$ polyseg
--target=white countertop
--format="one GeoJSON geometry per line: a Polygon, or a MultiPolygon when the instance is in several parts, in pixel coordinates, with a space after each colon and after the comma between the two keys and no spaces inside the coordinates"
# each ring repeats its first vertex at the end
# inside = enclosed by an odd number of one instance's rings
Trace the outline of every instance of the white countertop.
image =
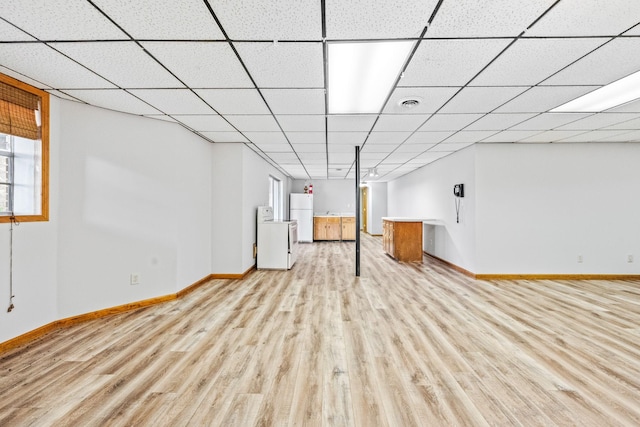
{"type": "Polygon", "coordinates": [[[420,222],[432,225],[444,225],[444,224],[441,220],[435,219],[416,218],[412,217],[382,217],[382,220],[384,220],[396,222],[420,222]]]}
{"type": "Polygon", "coordinates": [[[355,217],[355,213],[351,212],[334,212],[322,213],[316,212],[315,214],[314,212],[314,217],[355,217]]]}

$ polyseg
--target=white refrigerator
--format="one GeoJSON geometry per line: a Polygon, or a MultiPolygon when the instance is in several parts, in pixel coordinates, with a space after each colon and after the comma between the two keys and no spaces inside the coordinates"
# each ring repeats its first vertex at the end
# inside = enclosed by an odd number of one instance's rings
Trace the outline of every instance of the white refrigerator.
{"type": "Polygon", "coordinates": [[[298,242],[313,242],[313,194],[308,194],[290,193],[290,220],[297,220],[298,224],[298,242]]]}

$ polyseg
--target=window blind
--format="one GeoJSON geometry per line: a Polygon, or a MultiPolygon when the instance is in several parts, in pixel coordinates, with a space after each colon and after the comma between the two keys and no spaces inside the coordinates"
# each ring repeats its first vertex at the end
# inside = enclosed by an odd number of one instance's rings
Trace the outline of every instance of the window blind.
{"type": "Polygon", "coordinates": [[[36,113],[39,109],[39,96],[7,84],[0,81],[0,132],[29,139],[36,140],[40,139],[40,129],[36,120],[36,113]]]}

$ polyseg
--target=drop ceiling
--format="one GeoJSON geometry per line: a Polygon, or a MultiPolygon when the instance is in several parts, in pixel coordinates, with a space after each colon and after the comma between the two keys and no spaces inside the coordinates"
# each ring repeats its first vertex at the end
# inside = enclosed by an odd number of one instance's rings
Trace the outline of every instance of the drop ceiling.
{"type": "Polygon", "coordinates": [[[640,100],[597,114],[550,113],[551,109],[640,69],[640,2],[625,0],[540,0],[521,2],[510,0],[409,0],[398,3],[366,0],[298,0],[294,2],[266,0],[67,0],[31,2],[8,0],[0,4],[0,71],[68,100],[177,124],[210,142],[244,144],[294,180],[354,178],[354,146],[361,146],[361,169],[377,168],[378,180],[389,181],[471,145],[487,143],[512,143],[640,142],[640,100]],[[326,43],[369,40],[414,40],[415,46],[379,114],[327,115],[326,43]],[[421,103],[410,110],[399,104],[410,97],[421,103]]]}

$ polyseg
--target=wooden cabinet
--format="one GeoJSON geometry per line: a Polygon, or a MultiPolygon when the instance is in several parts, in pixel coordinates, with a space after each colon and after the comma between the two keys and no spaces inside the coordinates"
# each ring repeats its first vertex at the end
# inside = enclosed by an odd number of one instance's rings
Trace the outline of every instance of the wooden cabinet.
{"type": "Polygon", "coordinates": [[[340,217],[330,217],[314,217],[314,240],[340,240],[341,236],[341,224],[340,217]]]}
{"type": "Polygon", "coordinates": [[[383,250],[398,261],[422,261],[423,252],[422,247],[422,230],[423,228],[422,221],[403,221],[383,220],[383,250]]]}
{"type": "Polygon", "coordinates": [[[341,217],[342,230],[341,235],[341,240],[355,240],[356,236],[356,224],[355,217],[341,217]]]}

